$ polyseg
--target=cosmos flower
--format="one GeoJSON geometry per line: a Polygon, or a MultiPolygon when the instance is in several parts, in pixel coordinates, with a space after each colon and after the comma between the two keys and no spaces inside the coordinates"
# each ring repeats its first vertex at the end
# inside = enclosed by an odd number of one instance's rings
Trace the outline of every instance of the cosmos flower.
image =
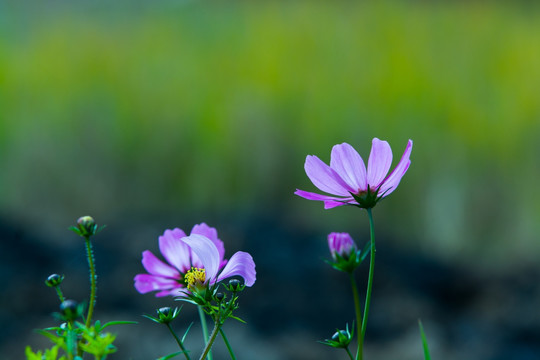
{"type": "Polygon", "coordinates": [[[367,169],[359,153],[350,145],[346,143],[335,145],[331,153],[330,167],[316,156],[308,155],[305,162],[305,170],[312,183],[320,190],[331,195],[318,194],[297,189],[295,194],[310,200],[323,201],[325,209],[346,205],[352,205],[364,208],[372,208],[378,201],[387,196],[395,190],[409,167],[413,141],[409,140],[400,161],[392,172],[388,174],[392,161],[392,152],[388,142],[373,138],[367,169]]]}
{"type": "Polygon", "coordinates": [[[180,229],[166,230],[163,235],[159,237],[159,249],[166,261],[165,263],[148,250],[143,252],[142,263],[148,274],[137,274],[134,279],[134,286],[139,293],[146,293],[158,290],[155,297],[170,296],[185,296],[186,284],[186,276],[192,269],[211,270],[212,277],[208,278],[218,281],[225,278],[221,275],[233,274],[225,277],[238,275],[244,278],[247,286],[251,286],[255,280],[255,266],[250,255],[242,252],[235,253],[229,262],[223,258],[225,252],[223,243],[218,237],[216,229],[202,223],[193,227],[189,237],[180,229]],[[223,268],[218,280],[215,278],[215,274],[223,268]],[[247,269],[243,271],[235,271],[235,269],[247,269]],[[201,252],[200,247],[207,250],[201,252]],[[197,244],[200,240],[204,245],[197,244]]]}
{"type": "Polygon", "coordinates": [[[235,276],[243,277],[245,286],[251,286],[255,283],[256,277],[255,264],[250,254],[242,251],[236,252],[227,263],[220,272],[220,258],[216,247],[209,239],[201,235],[193,234],[188,237],[183,238],[182,241],[187,244],[196,255],[200,259],[202,266],[198,267],[194,267],[185,275],[185,280],[188,290],[210,286],[225,279],[235,276]]]}

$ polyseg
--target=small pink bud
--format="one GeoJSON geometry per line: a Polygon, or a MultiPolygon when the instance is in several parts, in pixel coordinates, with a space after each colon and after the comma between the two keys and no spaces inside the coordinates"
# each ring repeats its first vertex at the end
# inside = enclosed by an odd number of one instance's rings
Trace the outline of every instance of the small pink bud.
{"type": "Polygon", "coordinates": [[[329,249],[334,260],[337,261],[337,255],[344,259],[349,259],[352,253],[356,253],[357,247],[354,241],[351,236],[347,233],[337,233],[333,232],[328,235],[328,241],[329,249]]]}

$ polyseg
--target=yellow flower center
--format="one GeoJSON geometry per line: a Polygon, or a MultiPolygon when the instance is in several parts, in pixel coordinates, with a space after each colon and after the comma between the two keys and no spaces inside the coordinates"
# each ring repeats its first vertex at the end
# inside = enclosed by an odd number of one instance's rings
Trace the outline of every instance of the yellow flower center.
{"type": "Polygon", "coordinates": [[[192,291],[196,289],[199,289],[203,287],[206,279],[206,276],[205,269],[201,268],[196,268],[192,267],[184,276],[185,283],[187,284],[188,289],[192,291]]]}

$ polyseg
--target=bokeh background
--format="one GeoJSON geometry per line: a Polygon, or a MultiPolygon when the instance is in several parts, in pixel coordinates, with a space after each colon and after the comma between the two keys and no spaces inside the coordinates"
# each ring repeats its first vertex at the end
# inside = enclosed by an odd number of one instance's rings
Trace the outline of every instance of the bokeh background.
{"type": "MultiPolygon", "coordinates": [[[[179,227],[187,231],[202,221],[217,228],[230,256],[239,249],[252,253],[257,264],[258,281],[244,294],[238,315],[248,324],[228,323],[225,327],[240,359],[327,359],[345,355],[316,343],[354,320],[347,277],[327,267],[326,235],[332,231],[348,231],[362,245],[370,236],[366,213],[360,209],[344,207],[331,210],[293,195],[294,189],[316,190],[302,170],[306,154],[315,154],[327,162],[334,143],[350,142],[367,160],[373,136],[390,141],[396,163],[410,137],[414,142],[411,167],[397,190],[374,209],[378,248],[373,299],[366,340],[367,359],[422,359],[417,319],[422,318],[434,359],[540,359],[540,267],[539,263],[540,203],[540,8],[536,2],[436,1],[331,2],[163,1],[150,2],[6,1],[0,3],[0,269],[1,278],[0,351],[2,360],[22,359],[25,345],[43,349],[49,343],[32,329],[55,325],[56,295],[42,283],[53,272],[66,274],[65,295],[81,301],[89,294],[83,242],[67,229],[79,216],[89,214],[108,228],[94,239],[99,278],[96,316],[104,320],[136,320],[139,324],[116,328],[119,351],[111,359],[148,360],[177,350],[166,330],[140,316],[162,306],[179,305],[171,300],[136,293],[131,283],[134,275],[143,271],[140,260],[143,249],[158,253],[157,237],[167,228],[179,227]]],[[[187,305],[175,326],[180,333],[198,316],[187,305]]],[[[200,328],[194,324],[189,343],[198,354],[200,328]]],[[[358,271],[360,290],[365,288],[367,265],[358,271]]],[[[216,358],[227,358],[218,340],[216,358]]]]}

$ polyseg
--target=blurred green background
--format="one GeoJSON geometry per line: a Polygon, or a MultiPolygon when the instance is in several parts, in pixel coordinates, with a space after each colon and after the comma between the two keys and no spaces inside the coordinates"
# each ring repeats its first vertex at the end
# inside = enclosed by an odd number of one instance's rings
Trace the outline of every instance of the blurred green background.
{"type": "MultiPolygon", "coordinates": [[[[399,251],[423,255],[445,265],[491,276],[513,274],[520,269],[538,269],[540,215],[540,7],[533,2],[421,2],[197,1],[128,2],[76,2],[32,3],[4,2],[0,5],[0,218],[52,247],[66,247],[66,228],[80,215],[90,214],[121,235],[127,258],[139,268],[140,252],[148,248],[157,253],[157,237],[167,226],[188,229],[195,223],[206,221],[231,239],[232,249],[249,251],[256,239],[248,239],[243,227],[253,219],[265,219],[297,232],[318,235],[302,246],[314,246],[316,255],[310,261],[323,268],[325,237],[329,231],[349,231],[361,243],[368,235],[367,217],[351,207],[324,211],[321,204],[293,196],[294,189],[315,190],[302,169],[306,154],[315,154],[328,163],[332,145],[348,141],[367,160],[373,136],[388,140],[398,161],[408,139],[413,139],[412,163],[398,190],[374,209],[377,234],[399,251]]],[[[270,241],[285,249],[295,240],[281,236],[270,241]]],[[[438,359],[447,359],[441,339],[438,359]]],[[[38,277],[36,294],[45,292],[38,277]]],[[[132,273],[125,275],[131,287],[132,273]]]]}

